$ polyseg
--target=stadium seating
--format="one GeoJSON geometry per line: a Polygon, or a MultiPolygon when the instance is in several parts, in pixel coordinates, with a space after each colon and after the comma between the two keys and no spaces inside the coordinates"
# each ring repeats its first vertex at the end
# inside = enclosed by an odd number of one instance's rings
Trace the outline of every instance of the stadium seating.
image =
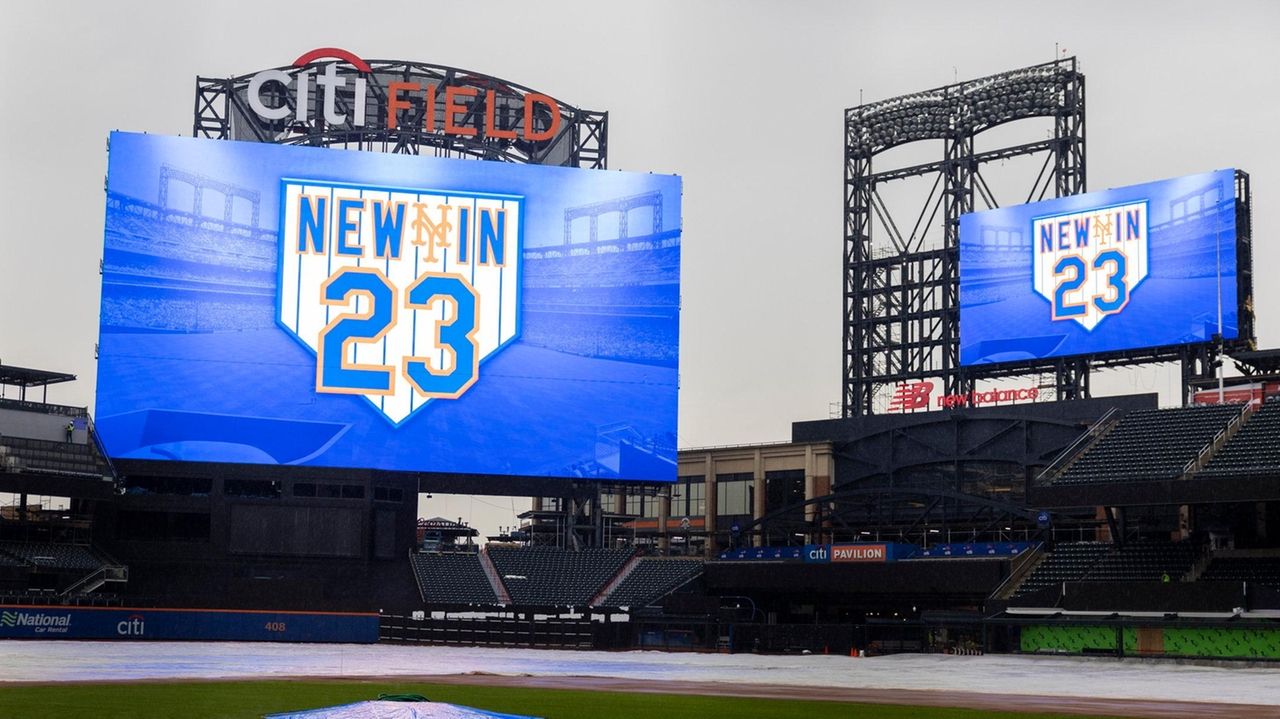
{"type": "Polygon", "coordinates": [[[1206,467],[1199,472],[1198,476],[1265,474],[1269,475],[1280,474],[1280,402],[1269,402],[1263,405],[1218,452],[1206,467]]]}
{"type": "Polygon", "coordinates": [[[0,566],[26,566],[28,563],[17,556],[9,553],[0,548],[0,566]]]}
{"type": "Polygon", "coordinates": [[[1179,475],[1183,469],[1241,410],[1241,405],[1216,405],[1201,407],[1134,411],[1122,418],[1114,428],[1067,468],[1065,472],[1053,482],[1058,485],[1170,479],[1179,475]]]}
{"type": "Polygon", "coordinates": [[[605,599],[604,606],[631,607],[648,606],[702,574],[703,562],[695,559],[647,557],[639,560],[631,571],[605,599]]]}
{"type": "Polygon", "coordinates": [[[1013,596],[1022,597],[1063,582],[1080,581],[1160,581],[1167,574],[1171,581],[1178,581],[1191,570],[1204,551],[1204,546],[1191,542],[1175,542],[1152,540],[1141,540],[1118,547],[1110,543],[1094,542],[1060,543],[1046,557],[1021,583],[1013,596]]]}
{"type": "Polygon", "coordinates": [[[430,604],[497,604],[498,600],[481,565],[479,555],[470,553],[415,553],[411,558],[414,571],[424,602],[430,604]]]}
{"type": "Polygon", "coordinates": [[[1097,542],[1059,543],[1023,581],[1012,596],[1018,597],[1025,596],[1066,581],[1078,581],[1106,554],[1113,548],[1111,544],[1097,542]]]}
{"type": "Polygon", "coordinates": [[[80,570],[87,571],[97,569],[104,564],[89,548],[81,545],[63,544],[48,542],[7,542],[0,542],[0,554],[6,554],[21,560],[23,564],[33,565],[38,567],[59,570],[80,570]]]}
{"type": "Polygon", "coordinates": [[[1280,586],[1280,557],[1215,557],[1197,581],[1230,581],[1273,586],[1280,586]]]}
{"type": "Polygon", "coordinates": [[[633,554],[631,549],[590,549],[574,551],[550,547],[491,547],[487,552],[513,603],[520,605],[587,606],[592,599],[623,567],[633,554]]]}
{"type": "Polygon", "coordinates": [[[1167,574],[1172,581],[1178,581],[1189,571],[1204,551],[1204,546],[1190,542],[1140,541],[1126,544],[1102,557],[1085,575],[1085,581],[1159,581],[1167,574]]]}
{"type": "Polygon", "coordinates": [[[110,471],[92,445],[8,436],[0,437],[0,447],[6,448],[2,454],[15,458],[17,464],[11,468],[19,468],[24,471],[83,476],[99,478],[110,475],[110,471]]]}

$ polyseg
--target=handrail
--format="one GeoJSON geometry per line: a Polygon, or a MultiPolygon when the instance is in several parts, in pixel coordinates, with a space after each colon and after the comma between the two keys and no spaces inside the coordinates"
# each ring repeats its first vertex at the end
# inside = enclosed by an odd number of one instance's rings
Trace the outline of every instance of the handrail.
{"type": "Polygon", "coordinates": [[[111,475],[112,481],[119,484],[119,476],[96,430],[96,426],[93,421],[92,416],[86,414],[87,420],[87,426],[88,434],[99,454],[105,462],[111,475]]]}
{"type": "Polygon", "coordinates": [[[1193,458],[1186,463],[1176,478],[1183,480],[1191,479],[1194,474],[1205,468],[1220,449],[1238,432],[1240,428],[1254,412],[1253,403],[1246,402],[1239,413],[1230,419],[1225,427],[1219,430],[1205,445],[1201,447],[1193,458]]]}
{"type": "Polygon", "coordinates": [[[76,592],[91,581],[101,578],[105,580],[109,568],[105,565],[101,565],[74,582],[61,592],[59,596],[67,596],[76,592]]]}
{"type": "Polygon", "coordinates": [[[1031,563],[1044,555],[1044,543],[1038,543],[1037,545],[1021,555],[1011,563],[1010,573],[989,596],[996,598],[1005,598],[1004,594],[1011,583],[1020,585],[1029,573],[1027,569],[1031,563]]]}
{"type": "Polygon", "coordinates": [[[60,415],[72,417],[88,417],[88,411],[86,407],[81,407],[7,398],[0,398],[0,408],[60,415]]]}
{"type": "Polygon", "coordinates": [[[1035,479],[1035,484],[1039,486],[1049,483],[1068,467],[1076,457],[1098,440],[1110,430],[1119,419],[1113,416],[1119,413],[1119,408],[1112,407],[1085,432],[1059,454],[1035,479]]]}

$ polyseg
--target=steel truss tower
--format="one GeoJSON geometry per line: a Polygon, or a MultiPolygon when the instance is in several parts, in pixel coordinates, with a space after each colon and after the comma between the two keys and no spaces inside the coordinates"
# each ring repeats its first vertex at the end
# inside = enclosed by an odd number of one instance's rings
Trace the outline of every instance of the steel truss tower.
{"type": "MultiPolygon", "coordinates": [[[[893,383],[939,377],[947,394],[971,392],[978,374],[959,365],[959,216],[965,213],[1000,206],[1001,199],[1018,203],[1081,193],[1086,189],[1085,144],[1085,80],[1074,57],[850,108],[845,112],[845,243],[843,416],[874,414],[877,393],[893,383]],[[1014,197],[998,198],[987,176],[1001,172],[992,164],[1023,156],[1044,156],[1036,180],[1014,197]],[[1039,118],[1053,123],[1046,139],[976,151],[975,141],[994,128],[1039,118]],[[928,176],[934,179],[916,214],[896,217],[884,198],[885,191],[901,180],[928,176]],[[900,167],[881,167],[885,151],[921,141],[941,141],[942,157],[935,161],[900,167]],[[929,232],[941,222],[941,241],[929,232]]],[[[1021,367],[1016,373],[1053,370],[1059,399],[1087,397],[1089,365],[1085,358],[1044,361],[1040,367],[1021,367]]],[[[995,376],[984,368],[982,376],[995,376]]]]}

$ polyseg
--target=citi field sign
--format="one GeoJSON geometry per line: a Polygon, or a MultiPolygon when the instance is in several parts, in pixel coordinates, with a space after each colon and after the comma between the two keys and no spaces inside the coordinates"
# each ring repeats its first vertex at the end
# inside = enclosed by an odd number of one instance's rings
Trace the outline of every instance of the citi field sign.
{"type": "Polygon", "coordinates": [[[289,121],[307,126],[321,119],[325,124],[365,129],[411,130],[470,138],[479,137],[540,142],[554,138],[561,129],[562,119],[558,102],[544,94],[522,91],[488,78],[450,71],[456,82],[435,84],[378,78],[386,83],[370,82],[375,71],[369,62],[349,51],[330,47],[313,49],[297,57],[290,66],[260,71],[250,77],[245,96],[249,110],[263,122],[289,121]],[[372,107],[381,110],[372,114],[367,111],[372,107]]]}

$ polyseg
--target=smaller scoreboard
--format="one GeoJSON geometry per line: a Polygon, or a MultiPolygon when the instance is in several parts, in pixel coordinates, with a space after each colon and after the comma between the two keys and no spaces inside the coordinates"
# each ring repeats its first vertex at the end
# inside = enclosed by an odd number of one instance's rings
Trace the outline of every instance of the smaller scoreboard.
{"type": "Polygon", "coordinates": [[[960,222],[960,359],[963,366],[1109,353],[1212,341],[1219,333],[1227,341],[1239,337],[1235,172],[1230,169],[964,215],[960,222]]]}

